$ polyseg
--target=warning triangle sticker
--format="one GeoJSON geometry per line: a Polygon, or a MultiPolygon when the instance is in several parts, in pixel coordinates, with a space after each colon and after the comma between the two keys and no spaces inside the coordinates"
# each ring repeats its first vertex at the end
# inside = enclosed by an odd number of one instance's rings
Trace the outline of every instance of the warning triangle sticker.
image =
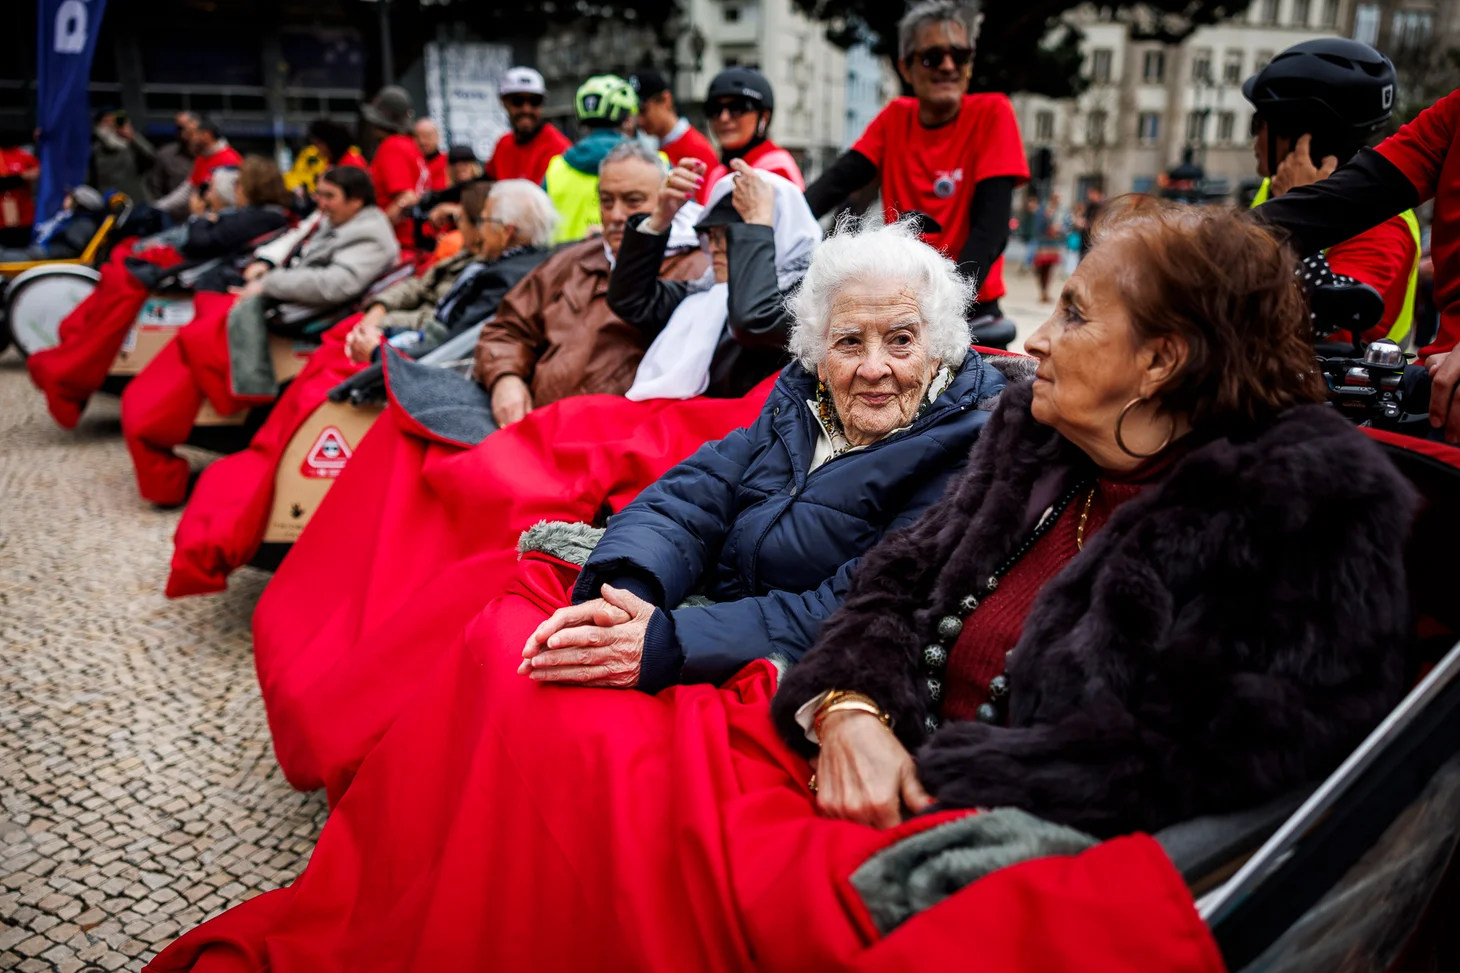
{"type": "Polygon", "coordinates": [[[330,426],[323,430],[305,456],[301,471],[304,476],[314,478],[336,478],[344,468],[353,452],[339,429],[330,426]]]}

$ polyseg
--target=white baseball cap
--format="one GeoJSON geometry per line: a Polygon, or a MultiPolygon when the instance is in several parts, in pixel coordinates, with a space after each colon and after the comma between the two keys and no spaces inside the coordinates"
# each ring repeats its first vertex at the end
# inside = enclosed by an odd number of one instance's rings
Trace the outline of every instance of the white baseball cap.
{"type": "Polygon", "coordinates": [[[533,68],[520,66],[509,69],[504,75],[499,85],[499,93],[504,96],[514,94],[530,94],[542,96],[546,96],[546,86],[542,75],[533,68]]]}

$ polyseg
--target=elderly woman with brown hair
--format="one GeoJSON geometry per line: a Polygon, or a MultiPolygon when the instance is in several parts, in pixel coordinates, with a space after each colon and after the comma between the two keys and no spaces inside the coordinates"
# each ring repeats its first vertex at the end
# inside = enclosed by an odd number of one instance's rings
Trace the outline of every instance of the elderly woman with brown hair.
{"type": "Polygon", "coordinates": [[[1293,280],[1293,258],[1268,233],[1233,213],[1127,201],[1102,221],[1095,248],[1066,285],[1054,314],[1025,344],[1038,363],[1033,382],[1007,389],[964,474],[913,529],[885,540],[863,560],[847,600],[779,690],[773,713],[788,742],[815,760],[819,806],[830,816],[886,827],[928,807],[1014,806],[1101,836],[1156,828],[1194,816],[1254,805],[1330,770],[1398,699],[1409,619],[1401,549],[1415,504],[1411,489],[1376,448],[1322,401],[1302,296],[1293,280]]]}

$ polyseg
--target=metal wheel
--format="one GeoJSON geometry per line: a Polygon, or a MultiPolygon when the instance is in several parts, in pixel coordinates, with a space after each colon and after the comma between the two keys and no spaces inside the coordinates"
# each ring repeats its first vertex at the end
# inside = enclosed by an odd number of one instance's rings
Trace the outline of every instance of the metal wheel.
{"type": "Polygon", "coordinates": [[[99,271],[81,264],[33,267],[14,278],[5,291],[5,315],[6,331],[23,357],[59,344],[59,328],[62,321],[88,296],[94,291],[100,278],[99,271]]]}

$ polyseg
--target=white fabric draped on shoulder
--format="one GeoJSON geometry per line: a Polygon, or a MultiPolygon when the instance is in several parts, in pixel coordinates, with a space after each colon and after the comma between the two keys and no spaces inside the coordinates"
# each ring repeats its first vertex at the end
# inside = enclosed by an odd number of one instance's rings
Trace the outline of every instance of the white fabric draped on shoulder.
{"type": "MultiPolygon", "coordinates": [[[[636,401],[657,398],[687,399],[702,394],[709,385],[709,368],[727,318],[729,284],[718,283],[688,295],[674,311],[664,330],[654,340],[639,365],[634,383],[625,396],[636,401]]],[[[778,284],[783,292],[793,286],[804,274],[816,245],[822,240],[822,230],[805,201],[803,193],[788,180],[773,173],[757,170],[756,176],[769,182],[776,193],[773,226],[778,284]]],[[[734,188],[735,173],[721,178],[713,187],[704,209],[709,210],[734,188]]]]}

